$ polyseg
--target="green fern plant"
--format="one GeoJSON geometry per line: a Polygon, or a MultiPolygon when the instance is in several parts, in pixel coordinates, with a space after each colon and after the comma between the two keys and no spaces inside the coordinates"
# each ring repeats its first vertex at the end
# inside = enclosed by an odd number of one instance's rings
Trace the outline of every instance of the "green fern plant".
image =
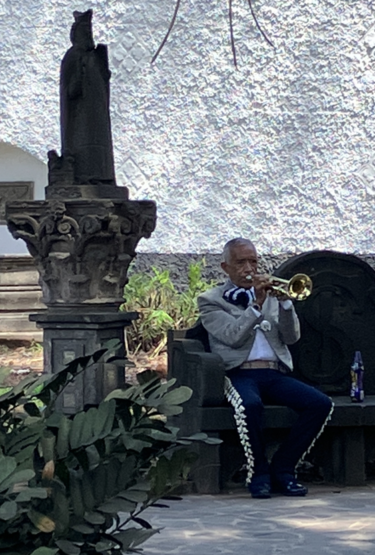
{"type": "Polygon", "coordinates": [[[138,375],[138,385],[114,391],[97,406],[92,406],[74,415],[65,415],[55,410],[56,398],[77,376],[99,363],[114,362],[111,351],[118,347],[113,343],[109,347],[73,361],[56,375],[30,376],[14,387],[10,388],[0,396],[0,555],[117,555],[137,551],[140,544],[159,531],[139,516],[160,498],[173,490],[187,475],[189,467],[195,456],[183,447],[196,439],[214,443],[218,441],[201,434],[186,438],[178,438],[178,429],[168,425],[167,416],[181,413],[183,403],[190,398],[192,391],[186,387],[175,387],[175,379],[162,383],[156,375],[149,371],[138,375]]]}
{"type": "Polygon", "coordinates": [[[131,275],[124,291],[125,303],[121,306],[122,310],[139,312],[139,320],[133,321],[130,327],[126,329],[126,335],[128,352],[133,354],[139,351],[143,351],[153,356],[159,354],[166,344],[168,329],[182,329],[190,327],[195,323],[198,317],[197,296],[216,285],[216,281],[205,281],[202,277],[202,269],[205,263],[204,259],[198,262],[189,264],[188,275],[188,285],[184,290],[178,291],[172,282],[169,270],[160,271],[152,266],[152,274],[135,274],[131,275]]]}

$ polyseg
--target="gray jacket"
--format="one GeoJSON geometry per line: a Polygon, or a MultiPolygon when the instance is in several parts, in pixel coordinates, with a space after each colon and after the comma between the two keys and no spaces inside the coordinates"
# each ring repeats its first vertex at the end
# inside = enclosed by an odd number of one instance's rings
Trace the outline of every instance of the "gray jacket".
{"type": "Polygon", "coordinates": [[[293,306],[289,309],[285,310],[276,298],[269,296],[265,301],[262,308],[262,314],[258,317],[251,307],[245,308],[234,305],[223,299],[223,292],[235,286],[228,280],[225,284],[214,288],[198,296],[198,303],[202,324],[208,332],[211,350],[222,357],[227,370],[241,365],[248,357],[253,345],[256,333],[256,328],[263,320],[267,320],[271,326],[271,330],[263,332],[276,355],[290,372],[293,368],[291,355],[287,345],[295,343],[300,337],[300,330],[299,321],[293,306]]]}

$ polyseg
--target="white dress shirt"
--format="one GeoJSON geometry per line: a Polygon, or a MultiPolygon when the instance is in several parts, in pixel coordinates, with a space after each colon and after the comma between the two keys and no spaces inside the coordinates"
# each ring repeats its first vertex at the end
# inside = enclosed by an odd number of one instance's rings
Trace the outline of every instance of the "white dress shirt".
{"type": "MultiPolygon", "coordinates": [[[[250,352],[247,361],[257,360],[277,361],[278,359],[274,351],[267,340],[266,335],[259,327],[256,330],[256,334],[253,346],[250,352]]],[[[292,307],[292,302],[289,298],[288,300],[280,301],[280,303],[284,310],[290,310],[292,307]]],[[[261,311],[256,309],[257,308],[252,307],[252,309],[257,316],[261,316],[261,311]]]]}

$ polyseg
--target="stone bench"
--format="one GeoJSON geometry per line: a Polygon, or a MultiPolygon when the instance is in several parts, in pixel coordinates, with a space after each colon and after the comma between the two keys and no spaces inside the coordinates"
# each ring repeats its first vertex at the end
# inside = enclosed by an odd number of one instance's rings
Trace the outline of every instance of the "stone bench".
{"type": "MultiPolygon", "coordinates": [[[[325,482],[346,485],[364,485],[366,478],[366,464],[375,457],[375,340],[375,273],[367,264],[353,256],[326,251],[316,251],[290,259],[276,272],[279,277],[289,278],[296,273],[303,272],[311,276],[315,287],[310,298],[295,305],[301,322],[302,335],[300,341],[291,349],[295,367],[294,376],[330,395],[335,403],[335,411],[326,429],[314,448],[314,460],[321,470],[325,482]],[[349,398],[350,380],[350,366],[356,349],[362,352],[365,369],[365,402],[353,404],[349,398]]],[[[183,435],[201,431],[224,440],[220,446],[197,446],[200,458],[193,472],[194,490],[200,493],[217,493],[242,461],[242,450],[237,438],[232,409],[224,399],[224,364],[219,356],[209,351],[207,334],[201,324],[189,330],[170,331],[168,341],[169,377],[175,377],[180,385],[187,385],[193,389],[193,396],[185,406],[183,414],[175,418],[174,423],[180,427],[183,435]]],[[[276,441],[287,432],[296,416],[292,410],[278,406],[265,406],[263,423],[265,432],[271,441],[276,441]]]]}

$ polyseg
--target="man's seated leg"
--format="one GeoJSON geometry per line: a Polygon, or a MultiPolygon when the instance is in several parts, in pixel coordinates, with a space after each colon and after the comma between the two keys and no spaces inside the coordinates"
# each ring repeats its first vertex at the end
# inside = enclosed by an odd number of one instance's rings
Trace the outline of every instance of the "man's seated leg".
{"type": "Polygon", "coordinates": [[[289,376],[274,372],[274,376],[269,381],[264,399],[265,401],[290,407],[299,414],[299,418],[290,431],[288,436],[273,457],[271,464],[272,485],[275,491],[279,491],[285,495],[297,496],[307,494],[307,489],[295,480],[295,469],[298,463],[309,450],[322,431],[332,412],[333,406],[332,400],[327,396],[313,387],[305,384],[289,376]]]}
{"type": "Polygon", "coordinates": [[[240,398],[240,406],[237,399],[228,397],[234,409],[241,442],[247,441],[243,434],[248,434],[248,442],[251,448],[246,451],[248,468],[252,468],[253,470],[251,481],[249,484],[249,490],[253,498],[266,498],[270,497],[271,485],[269,471],[269,464],[265,455],[265,451],[262,430],[262,421],[263,405],[256,382],[256,371],[251,371],[235,369],[228,372],[227,376],[238,394],[240,398]],[[242,422],[241,415],[245,417],[242,422]]]}

